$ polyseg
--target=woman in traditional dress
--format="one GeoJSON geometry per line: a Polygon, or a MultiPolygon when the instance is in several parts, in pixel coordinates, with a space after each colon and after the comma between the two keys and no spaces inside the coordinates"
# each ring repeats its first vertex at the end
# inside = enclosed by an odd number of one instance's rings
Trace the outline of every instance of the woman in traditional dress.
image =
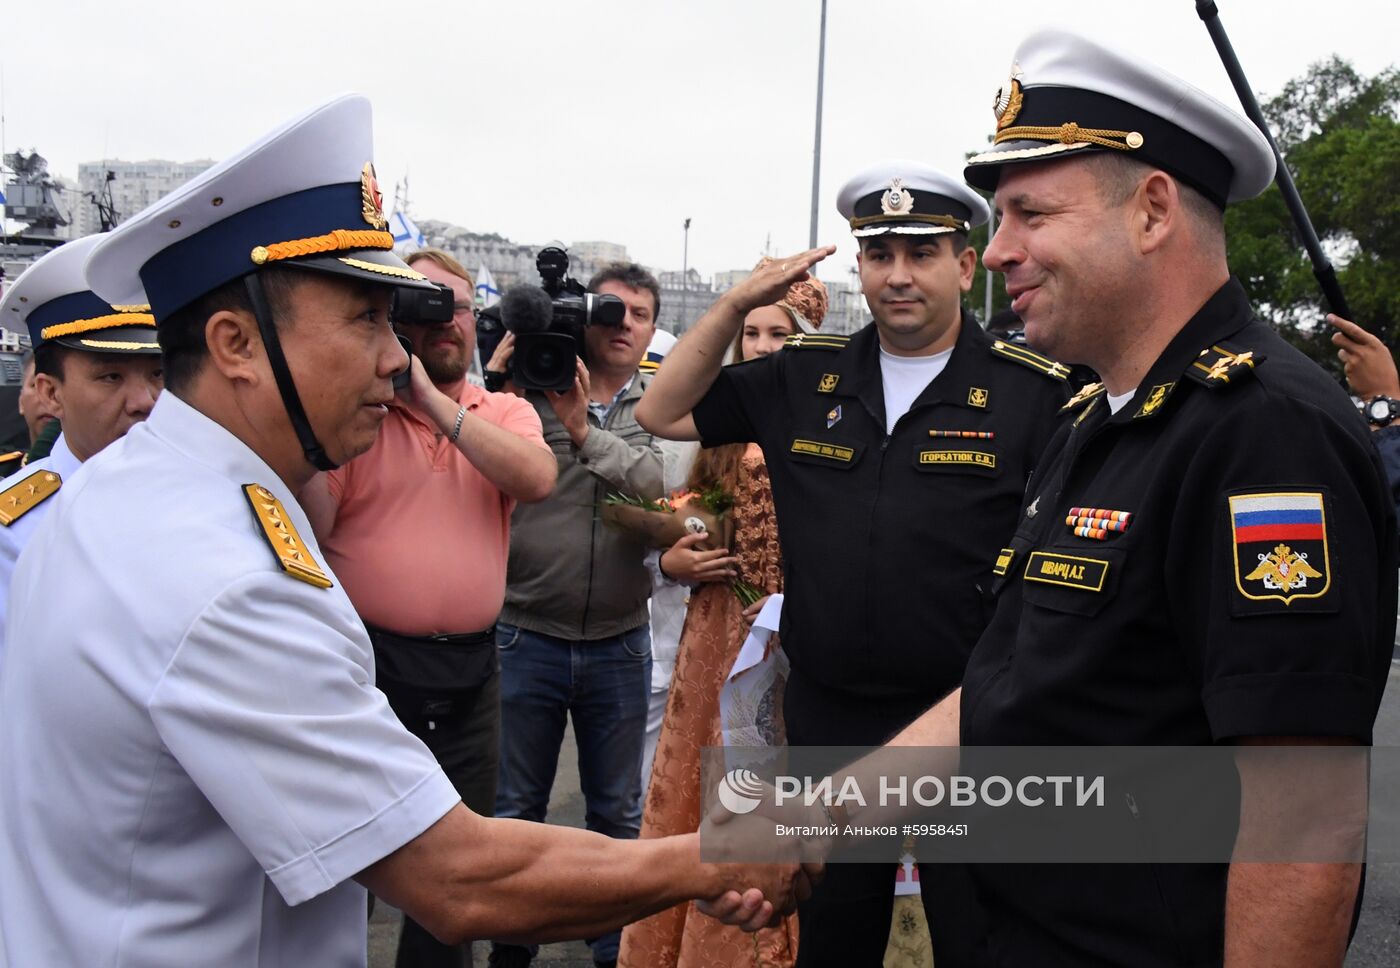
{"type": "MultiPolygon", "coordinates": [[[[746,610],[732,584],[737,580],[753,587],[764,597],[781,591],[782,571],[776,520],[766,466],[757,444],[732,444],[702,451],[697,457],[688,484],[695,492],[717,486],[732,496],[733,548],[718,556],[695,548],[701,537],[685,537],[660,557],[665,574],[694,584],[644,809],[641,837],[657,837],[698,830],[702,801],[700,778],[702,747],[722,745],[719,711],[720,691],[761,602],[746,610]]],[[[797,918],[791,915],[776,926],[750,935],[699,914],[690,903],[660,913],[625,928],[618,965],[626,968],[791,968],[797,949],[797,918]]],[[[819,328],[827,308],[826,290],[818,280],[796,282],[780,303],[751,310],[733,347],[732,363],[778,351],[789,334],[819,328]]]]}

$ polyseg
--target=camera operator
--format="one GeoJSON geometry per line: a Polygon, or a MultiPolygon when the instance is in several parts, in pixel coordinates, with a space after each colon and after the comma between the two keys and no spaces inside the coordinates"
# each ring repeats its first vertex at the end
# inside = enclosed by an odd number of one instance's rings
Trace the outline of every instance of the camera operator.
{"type": "MultiPolygon", "coordinates": [[[[465,380],[475,343],[474,286],[465,269],[446,252],[429,248],[408,256],[407,262],[434,282],[452,287],[452,318],[439,323],[396,323],[412,350],[410,385],[398,391],[372,449],[339,469],[313,479],[302,499],[322,548],[372,637],[378,682],[402,723],[428,746],[469,808],[485,817],[493,813],[499,753],[500,681],[493,627],[504,596],[510,515],[517,502],[542,501],[554,487],[555,469],[533,407],[512,395],[488,392],[465,380]]],[[[397,957],[399,966],[461,966],[463,949],[440,944],[421,926],[405,916],[397,957]]]]}
{"type": "MultiPolygon", "coordinates": [[[[616,295],[626,306],[619,326],[590,325],[583,328],[583,359],[577,360],[575,385],[565,392],[528,391],[558,462],[558,484],[548,501],[517,509],[513,524],[506,600],[497,629],[502,671],[502,746],[496,816],[544,821],[567,717],[572,716],[588,828],[616,838],[637,838],[640,825],[640,768],[647,714],[651,659],[647,604],[652,582],[643,562],[648,549],[601,522],[598,508],[613,491],[654,499],[663,492],[661,451],[632,415],[645,385],[638,368],[654,331],[660,293],[656,279],[640,265],[619,263],[606,266],[588,283],[591,293],[616,295]]],[[[489,963],[494,966],[529,965],[531,949],[496,944],[489,963]]],[[[594,962],[605,965],[616,961],[619,933],[591,940],[594,962]]],[[[499,372],[516,341],[503,342],[488,368],[499,372]]]]}

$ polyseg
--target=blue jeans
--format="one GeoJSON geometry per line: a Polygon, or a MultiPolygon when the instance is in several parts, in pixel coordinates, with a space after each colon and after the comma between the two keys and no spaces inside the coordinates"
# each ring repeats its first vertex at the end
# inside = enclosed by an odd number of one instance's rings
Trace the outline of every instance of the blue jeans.
{"type": "MultiPolygon", "coordinates": [[[[612,638],[588,641],[564,640],[499,622],[496,636],[501,662],[501,747],[495,816],[544,822],[566,723],[571,715],[577,744],[580,785],[585,799],[587,829],[615,838],[636,839],[639,833],[642,812],[640,770],[644,742],[651,673],[650,628],[645,624],[612,638]]],[[[595,961],[610,961],[617,957],[620,931],[589,941],[595,961]]]]}

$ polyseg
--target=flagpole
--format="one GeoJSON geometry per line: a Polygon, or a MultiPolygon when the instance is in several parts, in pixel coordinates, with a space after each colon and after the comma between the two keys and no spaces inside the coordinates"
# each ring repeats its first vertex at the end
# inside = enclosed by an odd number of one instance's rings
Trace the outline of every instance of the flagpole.
{"type": "Polygon", "coordinates": [[[819,45],[819,56],[814,143],[811,208],[809,235],[809,248],[815,248],[817,244],[822,131],[824,72],[824,60],[827,16],[827,0],[822,0],[819,45]]]}
{"type": "Polygon", "coordinates": [[[688,233],[691,223],[691,218],[686,217],[683,224],[683,260],[682,283],[682,295],[681,310],[677,327],[678,333],[684,333],[687,328],[688,296],[688,233]]]}

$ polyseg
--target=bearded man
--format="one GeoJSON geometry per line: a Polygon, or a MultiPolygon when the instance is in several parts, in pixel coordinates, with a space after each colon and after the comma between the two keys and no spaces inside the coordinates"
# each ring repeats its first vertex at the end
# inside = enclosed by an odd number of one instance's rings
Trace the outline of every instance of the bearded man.
{"type": "MultiPolygon", "coordinates": [[[[454,317],[436,324],[395,323],[414,355],[411,383],[391,405],[374,444],[364,455],[312,481],[301,496],[322,548],[372,637],[379,685],[402,723],[429,747],[469,808],[482,816],[493,814],[499,757],[500,679],[493,629],[504,598],[511,514],[517,502],[538,502],[552,493],[557,465],[543,437],[539,417],[528,402],[508,393],[490,393],[465,379],[475,344],[474,285],[465,269],[446,252],[429,248],[410,255],[409,265],[435,283],[452,288],[454,317]]],[[[441,945],[420,925],[406,917],[398,954],[398,965],[460,965],[463,947],[441,945]]]]}

